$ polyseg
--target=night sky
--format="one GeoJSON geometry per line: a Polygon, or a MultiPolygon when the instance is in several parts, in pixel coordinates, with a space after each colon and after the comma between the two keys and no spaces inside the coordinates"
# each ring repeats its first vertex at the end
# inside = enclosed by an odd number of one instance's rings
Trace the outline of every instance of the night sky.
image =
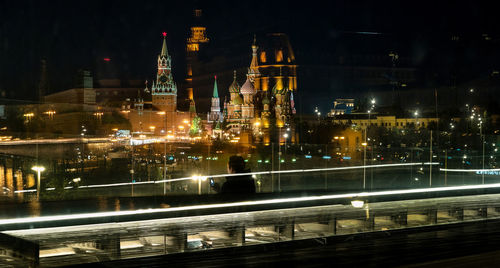
{"type": "MultiPolygon", "coordinates": [[[[161,46],[161,31],[167,31],[169,50],[173,57],[174,79],[180,82],[184,76],[184,46],[192,20],[194,6],[203,9],[203,22],[207,27],[209,37],[221,44],[236,38],[246,38],[256,32],[260,33],[277,31],[287,33],[295,50],[299,64],[314,64],[326,60],[317,55],[335,48],[339,37],[344,33],[359,32],[376,32],[392,38],[381,46],[396,47],[405,55],[418,61],[411,63],[417,67],[426,68],[436,62],[449,62],[450,66],[455,61],[445,58],[447,47],[440,41],[447,40],[453,33],[465,36],[480,36],[483,32],[497,37],[499,21],[495,8],[488,4],[479,4],[475,1],[461,2],[453,1],[436,3],[429,1],[330,1],[326,3],[319,1],[122,1],[2,1],[0,3],[0,88],[4,99],[34,99],[40,71],[40,59],[45,58],[48,63],[50,93],[70,88],[73,84],[73,78],[78,69],[89,69],[96,76],[101,72],[104,57],[111,58],[112,66],[106,73],[123,79],[151,79],[155,72],[157,55],[161,46]]],[[[370,43],[357,44],[361,50],[371,48],[370,43]]],[[[477,59],[480,66],[483,59],[477,59]]]]}

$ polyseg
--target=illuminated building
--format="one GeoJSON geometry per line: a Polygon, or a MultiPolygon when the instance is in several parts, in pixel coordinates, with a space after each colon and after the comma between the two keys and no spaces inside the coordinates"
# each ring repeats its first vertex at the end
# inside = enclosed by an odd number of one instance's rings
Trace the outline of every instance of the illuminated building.
{"type": "Polygon", "coordinates": [[[153,107],[166,113],[167,126],[167,130],[171,130],[174,129],[174,123],[177,106],[177,87],[173,79],[171,71],[171,57],[168,53],[166,39],[166,34],[164,31],[163,36],[163,43],[161,52],[158,58],[158,68],[156,80],[153,84],[151,89],[152,101],[153,107]]]}
{"type": "Polygon", "coordinates": [[[224,103],[224,118],[228,124],[229,131],[239,134],[244,132],[251,135],[257,140],[266,143],[270,141],[271,137],[277,135],[280,142],[284,141],[282,136],[278,134],[282,128],[290,129],[291,142],[297,142],[295,133],[294,120],[295,111],[294,94],[296,90],[296,71],[295,58],[288,40],[284,34],[271,34],[272,43],[279,45],[269,48],[259,50],[255,36],[252,46],[252,58],[246,75],[246,79],[242,87],[238,84],[236,71],[234,70],[233,81],[229,88],[230,100],[224,103]],[[266,58],[270,51],[275,51],[275,58],[266,58]],[[270,128],[276,128],[274,132],[270,128]]]}
{"type": "Polygon", "coordinates": [[[333,108],[328,114],[329,118],[337,115],[350,114],[354,108],[354,99],[336,99],[333,104],[333,108]]]}
{"type": "Polygon", "coordinates": [[[194,9],[194,24],[190,29],[191,31],[190,36],[187,40],[186,44],[187,62],[187,66],[186,87],[188,95],[188,99],[191,101],[194,100],[193,91],[193,65],[197,60],[198,54],[200,50],[201,45],[209,42],[209,39],[206,35],[206,27],[202,26],[201,23],[202,9],[194,9]]]}
{"type": "Polygon", "coordinates": [[[171,70],[172,66],[171,57],[168,52],[167,46],[166,33],[163,33],[163,39],[162,48],[157,60],[157,70],[156,79],[154,79],[150,90],[147,85],[143,90],[139,90],[137,96],[134,100],[124,104],[121,111],[124,116],[130,121],[133,132],[142,132],[149,130],[156,134],[165,135],[169,134],[173,135],[178,134],[182,135],[186,134],[186,130],[190,129],[190,124],[196,116],[196,110],[194,100],[191,101],[190,110],[186,112],[177,110],[177,86],[173,78],[171,70]],[[145,101],[151,98],[151,102],[145,101]]]}

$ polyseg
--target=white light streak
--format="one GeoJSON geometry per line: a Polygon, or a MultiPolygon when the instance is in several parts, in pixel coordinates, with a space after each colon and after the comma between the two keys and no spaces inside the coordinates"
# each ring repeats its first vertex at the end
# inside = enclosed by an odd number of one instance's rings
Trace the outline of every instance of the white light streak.
{"type": "Polygon", "coordinates": [[[248,206],[261,205],[282,204],[286,203],[301,202],[335,199],[349,198],[357,200],[368,197],[378,196],[401,195],[419,193],[446,192],[465,190],[500,188],[500,182],[493,184],[469,185],[464,186],[442,187],[383,191],[375,192],[366,192],[342,194],[302,197],[274,199],[254,201],[235,202],[231,203],[213,204],[198,205],[181,207],[146,209],[127,211],[117,211],[103,212],[48,216],[32,217],[9,219],[4,219],[0,220],[0,225],[19,224],[38,223],[56,221],[91,219],[98,218],[122,216],[139,215],[185,211],[201,210],[219,208],[224,208],[248,206]]]}
{"type": "MultiPolygon", "coordinates": [[[[214,178],[228,177],[243,176],[249,176],[278,174],[297,173],[320,172],[329,171],[352,170],[367,168],[383,168],[400,167],[407,166],[430,165],[439,165],[438,162],[424,162],[420,163],[410,163],[388,164],[369,165],[363,166],[335,167],[330,168],[308,169],[283,170],[279,171],[265,171],[244,173],[226,174],[221,174],[205,176],[201,176],[206,179],[207,177],[214,178]]],[[[90,185],[86,185],[78,186],[77,189],[94,188],[114,187],[135,185],[150,184],[156,184],[160,183],[182,181],[193,180],[193,176],[187,177],[154,181],[138,182],[117,183],[109,184],[90,185]]],[[[36,188],[31,190],[19,190],[13,193],[19,193],[36,192],[36,188]]],[[[68,187],[64,187],[64,189],[70,189],[75,188],[70,186],[68,187]]],[[[50,188],[45,189],[48,190],[55,190],[50,188]]]]}
{"type": "MultiPolygon", "coordinates": [[[[291,173],[298,173],[317,172],[328,171],[351,170],[367,168],[380,168],[397,167],[406,166],[429,165],[439,165],[439,162],[426,162],[424,163],[411,163],[389,164],[370,165],[362,166],[336,167],[330,168],[308,169],[285,170],[279,171],[265,171],[244,173],[226,174],[211,175],[207,176],[212,178],[229,177],[239,176],[258,175],[282,174],[291,173]]],[[[180,178],[155,181],[154,183],[160,183],[177,181],[188,180],[192,179],[192,177],[188,177],[184,178],[180,178]]]]}
{"type": "Polygon", "coordinates": [[[32,192],[36,192],[36,189],[30,189],[26,190],[17,190],[13,192],[15,193],[23,193],[32,192]]]}
{"type": "Polygon", "coordinates": [[[468,172],[472,173],[481,172],[496,172],[500,171],[500,169],[448,169],[440,168],[440,171],[453,172],[468,172]]]}

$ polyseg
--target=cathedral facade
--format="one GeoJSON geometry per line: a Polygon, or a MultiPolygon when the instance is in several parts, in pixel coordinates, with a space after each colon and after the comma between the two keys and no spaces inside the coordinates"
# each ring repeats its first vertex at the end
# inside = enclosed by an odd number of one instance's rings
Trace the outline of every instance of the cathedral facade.
{"type": "MultiPolygon", "coordinates": [[[[252,51],[252,59],[245,75],[245,80],[242,86],[238,83],[238,74],[234,70],[233,80],[228,89],[229,97],[223,101],[222,119],[218,120],[225,122],[226,130],[237,135],[249,135],[253,140],[267,144],[275,137],[281,142],[285,139],[281,134],[287,132],[292,142],[296,142],[294,114],[296,114],[294,98],[297,84],[295,59],[287,40],[288,46],[259,50],[254,36],[254,41],[251,47],[252,51]],[[272,58],[268,58],[270,54],[272,58]]],[[[211,111],[208,117],[209,123],[214,120],[216,112],[220,111],[218,93],[216,98],[217,83],[215,83],[211,111]]]]}

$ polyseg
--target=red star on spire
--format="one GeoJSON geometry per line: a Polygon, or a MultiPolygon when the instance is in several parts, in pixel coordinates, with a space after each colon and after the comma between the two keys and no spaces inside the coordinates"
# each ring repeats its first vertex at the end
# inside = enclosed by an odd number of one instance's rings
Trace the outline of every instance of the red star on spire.
{"type": "Polygon", "coordinates": [[[215,74],[214,78],[217,79],[217,76],[215,74]]]}
{"type": "Polygon", "coordinates": [[[162,33],[163,37],[166,37],[167,33],[165,32],[162,33]]]}

